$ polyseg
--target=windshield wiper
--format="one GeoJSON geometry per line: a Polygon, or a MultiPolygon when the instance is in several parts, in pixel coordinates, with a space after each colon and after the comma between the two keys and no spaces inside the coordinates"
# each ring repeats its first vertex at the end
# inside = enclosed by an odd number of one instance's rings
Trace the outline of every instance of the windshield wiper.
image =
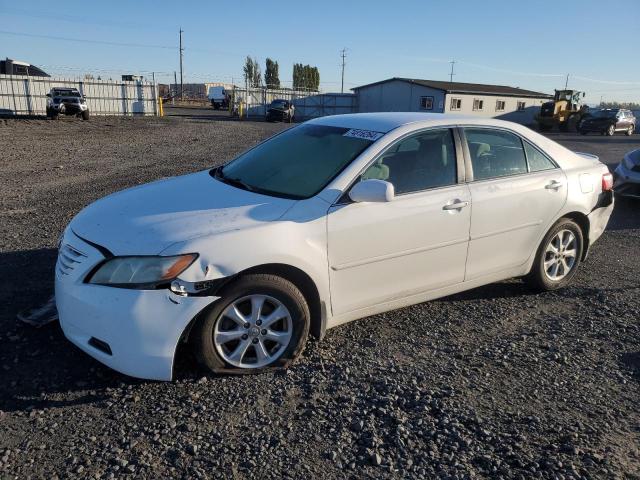
{"type": "Polygon", "coordinates": [[[254,192],[257,190],[253,187],[245,183],[237,178],[232,178],[225,176],[222,171],[223,167],[218,167],[214,173],[215,177],[228,184],[234,186],[250,191],[254,192]]]}

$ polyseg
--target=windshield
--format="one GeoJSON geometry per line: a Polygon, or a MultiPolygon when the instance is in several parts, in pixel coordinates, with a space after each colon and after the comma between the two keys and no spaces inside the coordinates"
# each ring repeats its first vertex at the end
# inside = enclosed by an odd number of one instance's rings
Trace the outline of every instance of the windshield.
{"type": "Polygon", "coordinates": [[[597,118],[615,118],[617,114],[617,112],[616,111],[608,110],[599,110],[601,111],[594,112],[592,115],[597,118]]]}
{"type": "Polygon", "coordinates": [[[312,197],[318,193],[339,173],[369,146],[383,134],[375,132],[362,131],[339,127],[304,124],[288,130],[268,140],[243,154],[233,161],[215,172],[217,178],[245,189],[271,195],[300,199],[312,197]]]}
{"type": "Polygon", "coordinates": [[[282,100],[276,100],[271,103],[271,107],[280,108],[284,108],[286,101],[282,100]]]}
{"type": "Polygon", "coordinates": [[[53,96],[64,97],[78,97],[80,93],[76,90],[54,90],[53,94],[55,95],[53,96]]]}

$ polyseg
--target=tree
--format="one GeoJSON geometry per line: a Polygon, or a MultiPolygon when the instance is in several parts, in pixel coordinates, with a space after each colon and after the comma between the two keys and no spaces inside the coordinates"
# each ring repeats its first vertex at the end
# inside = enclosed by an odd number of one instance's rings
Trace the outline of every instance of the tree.
{"type": "Polygon", "coordinates": [[[312,67],[309,65],[303,65],[296,62],[293,69],[293,89],[302,90],[319,91],[320,75],[317,67],[312,67]]]}
{"type": "Polygon", "coordinates": [[[259,87],[261,82],[261,73],[260,68],[256,59],[249,56],[247,56],[245,60],[245,64],[243,68],[245,83],[250,87],[259,87]]]}
{"type": "Polygon", "coordinates": [[[264,77],[265,82],[265,86],[268,88],[276,89],[280,88],[279,71],[279,66],[277,61],[274,62],[272,59],[268,58],[266,60],[266,65],[264,77]]]}
{"type": "Polygon", "coordinates": [[[253,61],[250,56],[247,56],[245,62],[243,69],[244,74],[245,84],[251,86],[253,81],[254,75],[254,65],[253,61]]]}
{"type": "Polygon", "coordinates": [[[615,102],[617,101],[604,102],[604,101],[600,103],[599,108],[611,108],[613,109],[620,108],[632,110],[636,110],[640,109],[640,104],[633,102],[615,102]]]}

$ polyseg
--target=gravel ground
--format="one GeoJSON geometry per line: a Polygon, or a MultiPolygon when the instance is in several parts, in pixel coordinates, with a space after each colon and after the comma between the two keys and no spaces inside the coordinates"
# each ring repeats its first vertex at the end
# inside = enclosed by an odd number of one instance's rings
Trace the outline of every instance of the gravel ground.
{"type": "MultiPolygon", "coordinates": [[[[149,119],[95,118],[90,121],[0,120],[0,277],[0,478],[113,478],[127,475],[138,478],[435,478],[640,478],[640,282],[640,203],[618,202],[610,226],[569,288],[554,293],[534,294],[517,279],[361,320],[330,331],[322,342],[310,341],[301,360],[286,372],[236,377],[206,376],[186,351],[181,354],[179,379],[172,383],[139,381],[114,373],[66,342],[57,323],[37,330],[15,322],[16,313],[46,300],[51,294],[56,239],[68,221],[86,204],[114,190],[215,165],[284,127],[280,124],[223,121],[217,117],[190,114],[179,118],[149,119]]],[[[564,135],[552,137],[571,148],[596,154],[613,167],[625,151],[640,147],[640,138],[564,135]]]]}

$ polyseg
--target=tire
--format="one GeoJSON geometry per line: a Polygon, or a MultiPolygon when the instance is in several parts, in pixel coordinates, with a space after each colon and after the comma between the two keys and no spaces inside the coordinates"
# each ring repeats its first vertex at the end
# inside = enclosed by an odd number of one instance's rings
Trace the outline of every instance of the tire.
{"type": "Polygon", "coordinates": [[[634,135],[633,134],[635,130],[635,125],[630,125],[627,130],[626,133],[627,137],[628,136],[634,135]]]}
{"type": "Polygon", "coordinates": [[[310,327],[310,312],[306,300],[298,288],[288,280],[274,275],[260,274],[252,274],[241,277],[220,291],[221,299],[215,302],[210,310],[200,318],[193,331],[192,344],[195,354],[201,364],[213,372],[224,373],[258,373],[262,371],[288,367],[298,356],[304,348],[310,327]],[[285,312],[289,315],[268,325],[262,325],[262,318],[266,323],[270,316],[277,308],[279,312],[285,312]],[[267,357],[259,358],[258,351],[262,347],[262,351],[273,356],[272,361],[267,357]],[[283,338],[280,343],[269,338],[274,334],[283,338]],[[236,320],[227,315],[234,312],[240,312],[242,319],[235,314],[236,320]],[[257,302],[263,302],[258,310],[254,309],[254,298],[257,302]],[[252,317],[251,312],[259,311],[262,313],[252,317]],[[218,341],[214,340],[214,335],[225,340],[218,341]]]}
{"type": "Polygon", "coordinates": [[[86,110],[81,113],[81,115],[82,119],[86,121],[89,120],[90,116],[90,114],[88,110],[86,110]]]}
{"type": "Polygon", "coordinates": [[[615,133],[615,125],[611,125],[607,128],[606,133],[606,135],[611,136],[613,136],[615,133]]]}
{"type": "Polygon", "coordinates": [[[569,284],[576,273],[581,262],[583,247],[583,236],[581,228],[573,220],[566,218],[561,218],[547,233],[538,248],[530,273],[524,279],[533,289],[540,291],[548,291],[562,288],[569,284]],[[558,247],[557,238],[562,235],[567,244],[565,252],[573,251],[574,257],[567,256],[563,259],[554,261],[554,254],[549,245],[558,247]],[[556,270],[557,278],[553,278],[553,263],[562,264],[556,270]],[[571,237],[565,233],[570,232],[574,239],[570,241],[571,237]],[[565,266],[569,266],[568,273],[564,271],[565,266]],[[562,267],[564,275],[560,276],[562,267]],[[547,271],[546,265],[551,272],[547,271]],[[573,262],[569,261],[573,257],[573,262]],[[554,262],[549,265],[549,261],[554,262]]]}

